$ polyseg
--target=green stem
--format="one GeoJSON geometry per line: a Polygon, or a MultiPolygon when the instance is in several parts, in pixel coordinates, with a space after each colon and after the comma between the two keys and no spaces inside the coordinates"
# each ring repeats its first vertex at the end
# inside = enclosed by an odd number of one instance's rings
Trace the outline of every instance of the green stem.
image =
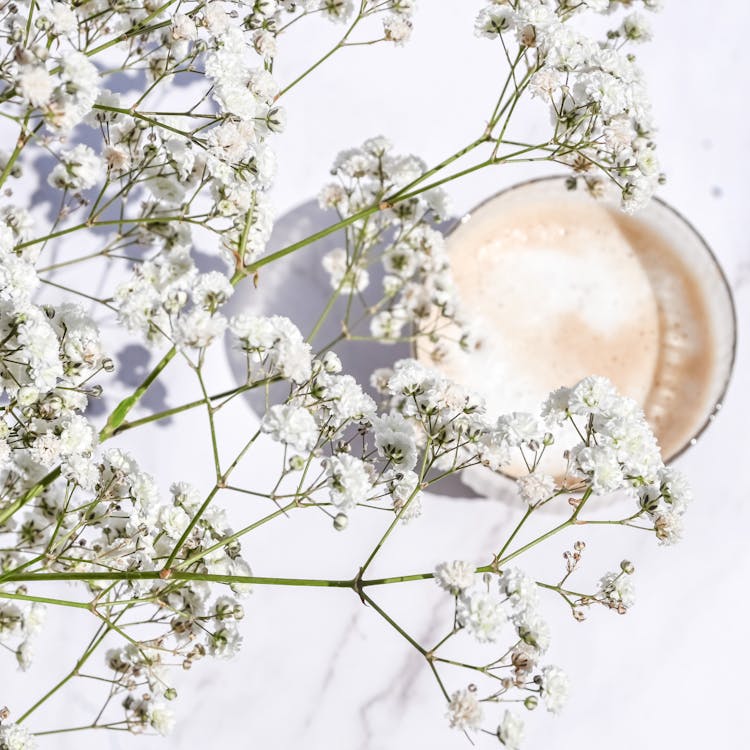
{"type": "Polygon", "coordinates": [[[177,353],[177,349],[173,346],[162,358],[148,375],[137,389],[129,396],[121,401],[110,415],[104,427],[101,431],[99,437],[101,443],[112,437],[119,426],[124,422],[125,418],[130,411],[137,403],[177,353]]]}
{"type": "Polygon", "coordinates": [[[355,588],[354,580],[293,578],[252,576],[237,576],[214,574],[207,574],[174,570],[168,576],[161,571],[61,572],[56,573],[38,572],[13,574],[6,578],[6,582],[59,581],[118,581],[167,579],[172,580],[199,581],[228,584],[247,584],[312,587],[355,588]]]}
{"type": "Polygon", "coordinates": [[[427,463],[432,444],[431,437],[428,437],[424,452],[418,481],[416,487],[396,514],[394,518],[371,552],[359,571],[357,578],[361,580],[361,577],[370,565],[414,499],[422,489],[422,483],[427,470],[429,468],[427,463]]]}
{"type": "Polygon", "coordinates": [[[425,649],[400,626],[370,597],[362,592],[360,592],[363,602],[367,603],[379,614],[420,653],[424,655],[427,653],[425,649]]]}
{"type": "MultiPolygon", "coordinates": [[[[169,417],[179,413],[205,405],[205,399],[202,398],[191,402],[143,417],[139,419],[122,423],[113,433],[115,435],[142,425],[169,417]]],[[[275,381],[278,378],[269,378],[251,383],[212,395],[208,397],[210,401],[218,400],[235,396],[245,392],[256,388],[265,386],[275,381]]],[[[215,408],[221,408],[222,404],[215,408]]]]}
{"type": "MultiPolygon", "coordinates": [[[[15,148],[9,157],[5,167],[0,175],[0,187],[4,184],[22,150],[28,141],[30,134],[25,133],[28,125],[31,114],[31,110],[29,110],[24,118],[16,144],[15,148]]],[[[38,125],[34,132],[39,129],[38,125]]]]}
{"type": "Polygon", "coordinates": [[[262,267],[271,263],[337,231],[350,225],[382,209],[380,205],[374,205],[362,210],[303,239],[284,248],[264,256],[255,261],[246,267],[245,272],[246,275],[253,273],[262,267]]]}
{"type": "Polygon", "coordinates": [[[353,22],[339,41],[332,49],[299,75],[290,83],[281,90],[276,97],[277,100],[283,96],[289,91],[320,66],[334,54],[345,45],[346,41],[363,17],[360,12],[355,18],[353,22]]]}
{"type": "Polygon", "coordinates": [[[497,560],[494,566],[498,568],[542,542],[574,524],[574,520],[569,519],[559,525],[508,555],[497,560]]]}
{"type": "Polygon", "coordinates": [[[23,594],[7,592],[0,590],[0,598],[34,602],[59,606],[87,609],[91,608],[88,603],[45,597],[35,596],[23,594]]]}
{"type": "Polygon", "coordinates": [[[359,585],[364,588],[365,587],[382,585],[394,583],[399,583],[434,579],[435,575],[434,573],[418,573],[420,574],[415,574],[391,577],[376,579],[369,579],[361,580],[359,585]]]}
{"type": "Polygon", "coordinates": [[[531,505],[527,510],[523,517],[510,535],[501,549],[495,556],[494,560],[496,562],[500,559],[512,542],[535,508],[531,505]]]}
{"type": "Polygon", "coordinates": [[[267,515],[246,527],[225,537],[220,541],[206,549],[201,550],[195,554],[180,562],[180,566],[186,567],[217,550],[222,548],[258,527],[275,518],[286,513],[296,507],[300,507],[295,500],[287,505],[279,508],[272,513],[267,515]]]}
{"type": "Polygon", "coordinates": [[[114,219],[108,220],[85,222],[50,233],[46,235],[22,242],[15,245],[16,249],[21,249],[64,236],[83,229],[89,229],[93,227],[108,226],[121,226],[124,224],[130,224],[153,223],[158,224],[172,222],[186,222],[191,223],[195,222],[195,216],[192,217],[180,215],[173,216],[152,216],[114,219]]]}
{"type": "MultiPolygon", "coordinates": [[[[93,56],[124,41],[134,38],[171,25],[171,20],[164,21],[150,26],[146,26],[149,22],[158,16],[178,0],[170,0],[145,17],[127,31],[91,50],[88,50],[84,53],[89,57],[93,56]]],[[[194,15],[205,3],[201,3],[199,6],[191,10],[188,15],[194,15]]]]}
{"type": "Polygon", "coordinates": [[[166,578],[175,559],[194,528],[208,507],[219,490],[219,486],[217,483],[213,488],[187,526],[179,539],[175,544],[171,552],[164,565],[163,570],[166,578]]]}
{"type": "Polygon", "coordinates": [[[69,682],[72,678],[76,676],[83,665],[91,656],[109,632],[109,628],[105,627],[101,635],[96,635],[88,648],[76,663],[72,670],[50,690],[43,696],[18,718],[17,723],[21,723],[31,714],[69,682]]]}
{"type": "Polygon", "coordinates": [[[9,518],[15,514],[18,510],[40,494],[60,476],[62,468],[58,466],[50,472],[32,487],[28,490],[19,498],[8,506],[0,511],[0,527],[9,518]]]}

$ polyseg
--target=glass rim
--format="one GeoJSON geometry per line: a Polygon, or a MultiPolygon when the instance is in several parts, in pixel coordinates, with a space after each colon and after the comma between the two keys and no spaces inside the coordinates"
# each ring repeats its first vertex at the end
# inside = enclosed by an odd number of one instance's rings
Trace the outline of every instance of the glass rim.
{"type": "MultiPolygon", "coordinates": [[[[708,410],[705,418],[698,427],[677,451],[668,457],[664,457],[664,463],[668,464],[683,456],[690,448],[694,447],[709,427],[715,420],[716,416],[721,410],[733,376],[736,362],[738,339],[738,318],[735,297],[727,276],[721,263],[702,233],[677,209],[659,196],[653,196],[650,200],[656,203],[677,218],[695,237],[718,274],[729,305],[731,324],[731,351],[718,395],[708,410]]],[[[515,183],[494,193],[475,205],[455,220],[445,233],[446,238],[450,237],[458,228],[468,222],[474,213],[495,199],[510,192],[529,185],[546,182],[561,182],[567,179],[565,175],[558,174],[531,178],[515,183]]],[[[499,473],[512,479],[516,479],[502,470],[499,473]]]]}

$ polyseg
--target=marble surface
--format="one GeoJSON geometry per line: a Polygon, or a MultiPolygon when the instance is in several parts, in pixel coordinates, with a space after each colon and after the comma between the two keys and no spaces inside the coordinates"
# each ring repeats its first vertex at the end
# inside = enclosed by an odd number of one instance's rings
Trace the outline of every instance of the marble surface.
{"type": "MultiPolygon", "coordinates": [[[[730,31],[750,24],[750,7],[738,3],[672,2],[655,21],[655,42],[642,50],[661,132],[660,155],[671,180],[660,192],[704,234],[723,264],[736,296],[740,333],[735,375],[720,415],[700,443],[677,462],[693,483],[697,499],[688,516],[685,540],[677,548],[658,548],[650,537],[616,532],[589,534],[586,570],[593,577],[628,556],[636,565],[637,606],[625,617],[599,610],[579,624],[552,597],[544,604],[555,638],[549,658],[568,670],[574,689],[562,716],[529,715],[526,750],[583,750],[676,747],[689,750],[744,747],[749,727],[744,682],[750,663],[746,641],[749,507],[746,475],[750,353],[744,334],[750,313],[750,243],[748,239],[745,139],[747,106],[741,81],[750,59],[743,37],[730,31]]],[[[257,588],[246,604],[243,652],[233,662],[203,662],[178,680],[177,725],[170,739],[102,733],[62,735],[42,741],[41,750],[102,748],[171,750],[208,747],[327,750],[397,750],[410,747],[467,748],[467,738],[446,726],[443,703],[429,671],[408,644],[349,591],[257,588]]],[[[412,44],[403,49],[359,48],[345,51],[288,96],[289,128],[279,141],[279,174],[274,195],[283,234],[315,214],[308,204],[325,178],[336,150],[381,132],[433,163],[474,136],[492,104],[486,81],[501,75],[501,60],[471,33],[473,8],[422,0],[412,44]]],[[[519,509],[511,500],[436,496],[428,499],[422,519],[396,534],[372,568],[373,575],[429,570],[438,560],[468,556],[482,561],[519,509]]],[[[293,517],[255,532],[244,549],[257,575],[347,577],[382,531],[359,517],[346,534],[335,534],[319,519],[293,517]]],[[[155,427],[122,438],[165,489],[174,479],[189,479],[204,487],[208,468],[203,415],[187,414],[168,433],[155,427]]],[[[71,667],[79,641],[93,626],[84,612],[71,619],[51,615],[35,667],[26,676],[0,664],[0,703],[21,707],[71,667]]],[[[378,592],[378,600],[417,636],[432,640],[438,620],[451,616],[432,583],[413,583],[378,592]]],[[[450,185],[458,214],[502,187],[550,169],[501,166],[450,185]]],[[[315,35],[292,34],[279,60],[278,79],[290,80],[334,40],[330,29],[321,23],[315,35]]],[[[65,725],[91,713],[96,705],[90,687],[78,682],[53,702],[36,728],[65,725]]],[[[311,295],[317,294],[319,249],[310,248],[266,306],[284,309],[284,291],[308,282],[311,295]]],[[[195,396],[189,374],[174,371],[168,393],[155,389],[144,406],[154,409],[195,396]]],[[[268,480],[278,457],[271,446],[260,446],[243,469],[245,479],[268,480]]],[[[233,432],[225,435],[227,451],[258,423],[250,403],[236,402],[233,432]]],[[[553,570],[576,534],[555,541],[533,564],[553,570]]],[[[229,360],[218,350],[209,376],[217,389],[234,382],[229,360]]],[[[535,134],[547,126],[542,113],[524,111],[516,127],[535,134]]],[[[139,354],[135,349],[125,376],[138,381],[139,354]]],[[[248,508],[238,502],[231,512],[245,518],[248,508]]]]}

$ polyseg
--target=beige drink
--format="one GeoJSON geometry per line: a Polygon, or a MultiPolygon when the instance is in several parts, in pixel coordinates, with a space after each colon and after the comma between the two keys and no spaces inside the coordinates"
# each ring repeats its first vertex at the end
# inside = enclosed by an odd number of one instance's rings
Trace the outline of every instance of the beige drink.
{"type": "MultiPolygon", "coordinates": [[[[734,311],[726,282],[711,253],[691,227],[663,203],[655,202],[632,218],[606,202],[595,200],[583,190],[568,191],[560,178],[522,184],[483,203],[451,233],[448,240],[457,287],[468,312],[479,321],[484,345],[470,355],[453,348],[439,364],[441,371],[485,395],[490,414],[518,411],[536,412],[548,392],[562,385],[571,385],[588,374],[604,375],[643,406],[667,459],[674,456],[698,434],[722,396],[732,364],[734,348],[734,311]]],[[[570,436],[561,435],[546,467],[548,472],[563,473],[562,453],[570,436]]],[[[507,473],[522,474],[522,465],[513,465],[507,473]]]]}

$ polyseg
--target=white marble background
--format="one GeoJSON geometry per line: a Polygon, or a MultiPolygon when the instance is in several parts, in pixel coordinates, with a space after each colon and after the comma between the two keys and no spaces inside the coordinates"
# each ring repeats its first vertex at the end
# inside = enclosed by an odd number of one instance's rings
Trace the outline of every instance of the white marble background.
{"type": "MultiPolygon", "coordinates": [[[[741,331],[735,376],[720,416],[698,445],[678,461],[693,483],[697,499],[689,514],[685,541],[676,548],[658,548],[650,537],[614,532],[590,535],[584,576],[592,579],[627,555],[636,564],[637,606],[625,617],[597,610],[581,625],[552,596],[546,603],[555,638],[550,658],[568,670],[574,686],[568,709],[557,719],[540,712],[528,716],[527,750],[674,748],[745,748],[749,726],[745,683],[750,666],[747,640],[750,504],[747,481],[750,355],[743,331],[750,312],[750,243],[748,239],[745,81],[750,55],[741,30],[750,25],[750,6],[729,0],[671,2],[654,23],[656,41],[642,51],[661,128],[660,155],[671,182],[660,193],[699,227],[724,265],[736,296],[741,331]]],[[[102,748],[187,749],[208,747],[327,750],[399,750],[412,747],[467,748],[466,737],[447,728],[442,701],[430,672],[402,639],[349,591],[258,588],[246,603],[245,648],[235,661],[199,664],[179,681],[178,726],[170,739],[103,733],[61,735],[44,739],[41,750],[102,748]]],[[[337,150],[382,132],[432,164],[474,136],[492,104],[489,84],[503,73],[491,46],[474,39],[470,30],[476,4],[421,0],[413,42],[404,49],[361,48],[344,51],[288,96],[289,128],[278,142],[280,165],[274,197],[280,217],[315,195],[337,150]]],[[[423,518],[393,538],[371,571],[376,575],[428,570],[440,559],[469,556],[483,561],[518,508],[509,501],[435,497],[427,501],[423,518]]],[[[295,517],[263,528],[245,543],[245,552],[258,575],[348,577],[381,532],[359,517],[345,534],[335,534],[319,519],[295,517]]],[[[174,431],[144,430],[121,440],[166,487],[175,478],[207,483],[204,415],[196,413],[181,418],[174,431]]],[[[77,656],[77,643],[93,627],[89,615],[73,619],[51,616],[35,667],[25,676],[0,662],[0,701],[18,712],[69,669],[77,656]]],[[[449,617],[447,605],[431,583],[415,583],[376,592],[380,600],[415,635],[432,640],[436,619],[449,617]]],[[[545,170],[501,166],[449,186],[459,214],[497,189],[545,170]]],[[[285,44],[276,75],[287,82],[328,47],[332,29],[321,23],[314,31],[292,34],[285,44]]],[[[78,682],[35,719],[34,729],[74,724],[96,709],[91,690],[78,682]]],[[[247,481],[269,480],[274,451],[261,446],[243,469],[247,481]]],[[[239,443],[258,421],[247,403],[236,403],[229,443],[239,443]]],[[[169,405],[194,396],[188,373],[170,373],[169,405]]],[[[552,543],[536,564],[553,570],[576,535],[552,543]]],[[[233,381],[229,363],[217,349],[212,379],[217,390],[233,381]]],[[[529,112],[519,125],[536,133],[547,123],[529,112]]],[[[238,518],[254,511],[235,498],[238,518]]],[[[279,312],[286,304],[283,286],[274,304],[279,312]]],[[[316,268],[316,250],[310,250],[310,268],[316,268]]]]}

